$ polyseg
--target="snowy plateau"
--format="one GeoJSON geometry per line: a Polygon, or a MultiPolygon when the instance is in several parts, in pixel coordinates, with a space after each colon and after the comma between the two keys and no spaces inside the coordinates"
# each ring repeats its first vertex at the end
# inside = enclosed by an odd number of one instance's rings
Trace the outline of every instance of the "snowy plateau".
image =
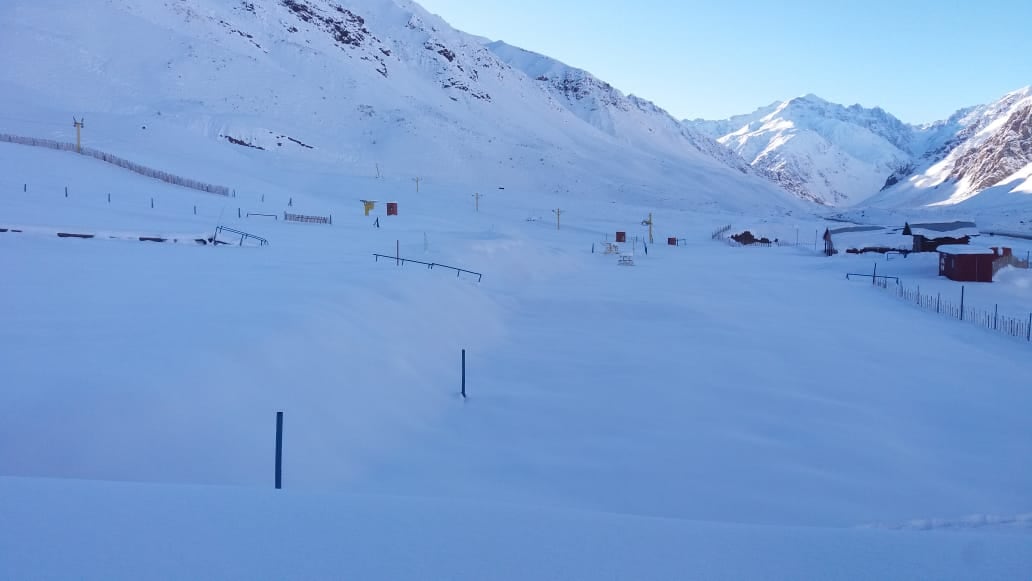
{"type": "Polygon", "coordinates": [[[1029,579],[1032,573],[1032,342],[1020,334],[1032,314],[1032,277],[1027,269],[1004,268],[992,284],[958,283],[939,277],[936,255],[822,254],[821,232],[830,227],[840,247],[910,243],[899,233],[905,223],[975,219],[988,243],[1029,254],[1028,90],[920,129],[878,111],[843,108],[808,97],[725,122],[681,122],[652,103],[551,58],[462,32],[406,0],[6,0],[0,3],[0,498],[0,579],[644,579],[1029,579]],[[958,321],[908,299],[911,288],[945,302],[963,298],[978,318],[958,321]],[[746,230],[779,242],[768,247],[731,245],[725,235],[746,230]],[[809,157],[828,179],[789,170],[812,147],[828,155],[809,157]],[[282,489],[275,489],[276,413],[282,412],[282,489]]]}

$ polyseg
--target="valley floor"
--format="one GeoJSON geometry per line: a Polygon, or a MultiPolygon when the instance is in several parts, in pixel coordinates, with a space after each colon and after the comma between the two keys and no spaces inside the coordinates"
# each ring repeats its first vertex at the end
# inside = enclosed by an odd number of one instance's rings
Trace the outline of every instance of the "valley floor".
{"type": "MultiPolygon", "coordinates": [[[[1016,579],[1032,571],[1032,432],[1026,412],[1032,402],[1032,345],[920,310],[844,273],[869,268],[873,257],[818,257],[809,247],[735,248],[709,240],[709,232],[734,217],[674,211],[656,213],[657,239],[684,238],[683,246],[634,244],[633,267],[601,252],[617,229],[641,236],[648,208],[571,200],[557,232],[550,197],[496,193],[475,213],[467,194],[441,188],[400,196],[400,216],[363,216],[357,199],[327,200],[282,194],[222,199],[134,181],[109,206],[102,193],[119,175],[89,165],[87,185],[64,199],[59,176],[37,175],[52,186],[25,192],[7,184],[0,196],[0,227],[24,230],[0,234],[0,371],[0,577],[140,578],[745,578],[1016,579]],[[219,222],[268,238],[268,248],[110,240],[111,235],[206,237],[219,222]],[[335,214],[332,227],[235,216],[241,208],[335,214]],[[285,411],[285,490],[271,491],[274,412],[285,411]],[[484,278],[374,258],[399,248],[401,256],[480,271],[484,278]],[[467,349],[469,398],[458,396],[460,349],[467,349]],[[57,238],[54,231],[100,232],[91,240],[57,238]]],[[[883,261],[878,273],[923,277],[922,261],[883,261]]],[[[1032,311],[1029,295],[1016,291],[1006,304],[1015,311],[1032,311]]],[[[796,219],[784,216],[772,228],[794,228],[796,219]]]]}

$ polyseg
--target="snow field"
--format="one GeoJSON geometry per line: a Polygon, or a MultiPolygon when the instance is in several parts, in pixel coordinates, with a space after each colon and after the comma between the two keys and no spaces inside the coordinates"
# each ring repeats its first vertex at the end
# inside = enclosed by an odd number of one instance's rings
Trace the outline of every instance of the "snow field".
{"type": "MultiPolygon", "coordinates": [[[[156,518],[171,518],[162,506],[184,506],[177,530],[193,530],[217,497],[238,497],[259,515],[270,508],[273,412],[286,411],[285,493],[301,515],[280,521],[319,547],[304,566],[295,540],[279,562],[269,548],[284,537],[234,509],[207,535],[231,539],[237,526],[254,532],[216,554],[189,535],[140,536],[177,547],[188,557],[178,564],[143,547],[125,576],[152,566],[169,575],[216,571],[240,577],[276,577],[274,561],[320,578],[351,570],[358,576],[405,576],[420,564],[446,577],[477,578],[511,560],[509,545],[543,557],[496,576],[621,578],[638,569],[648,578],[681,578],[684,569],[747,576],[762,570],[736,564],[748,553],[786,578],[842,567],[843,577],[932,575],[941,578],[1003,578],[1027,566],[1029,540],[1022,530],[951,536],[852,530],[860,525],[1027,513],[1032,472],[1022,460],[1032,452],[1023,410],[1029,405],[1027,346],[920,312],[861,282],[845,281],[851,258],[820,259],[806,248],[733,248],[709,240],[709,232],[736,216],[657,211],[657,242],[676,234],[689,246],[650,245],[629,268],[590,248],[620,228],[640,237],[649,208],[511,191],[493,191],[474,214],[470,192],[392,182],[376,198],[400,200],[400,216],[363,217],[357,195],[300,194],[295,203],[334,211],[333,227],[230,218],[226,223],[269,238],[266,249],[156,244],[111,240],[66,240],[32,232],[0,234],[0,271],[4,272],[0,365],[5,374],[0,421],[0,459],[8,501],[0,505],[22,533],[4,541],[18,557],[7,565],[14,577],[25,571],[67,572],[71,559],[44,570],[34,556],[48,527],[18,506],[41,506],[52,493],[133,515],[136,494],[155,502],[156,518]],[[475,543],[485,551],[467,567],[439,557],[454,554],[406,535],[447,538],[489,528],[475,543]],[[484,282],[415,264],[373,262],[372,253],[392,254],[397,239],[402,256],[483,271],[484,282]],[[377,554],[377,560],[347,559],[326,544],[330,534],[377,554]],[[46,481],[41,478],[162,482],[158,488],[97,484],[46,481]],[[459,352],[468,348],[469,400],[458,398],[459,352]],[[704,537],[729,542],[715,561],[700,561],[704,537]],[[388,564],[399,537],[420,548],[388,564]],[[810,542],[829,551],[827,561],[804,557],[810,542]],[[246,562],[228,557],[234,551],[270,555],[246,562]],[[566,207],[558,232],[547,208],[566,207]],[[307,517],[327,509],[339,516],[307,517]]],[[[74,171],[91,193],[114,187],[121,205],[17,190],[0,198],[5,224],[45,230],[70,226],[128,232],[209,232],[214,211],[192,217],[193,193],[104,167],[55,164],[52,152],[31,150],[14,158],[21,173],[59,185],[74,171]],[[153,191],[165,201],[152,211],[143,204],[153,191]]],[[[140,531],[129,516],[97,527],[98,538],[118,543],[140,531]]],[[[89,576],[119,576],[103,550],[81,555],[89,576]]],[[[790,218],[758,220],[778,232],[795,230],[790,218]]],[[[270,196],[265,203],[284,210],[284,195],[270,196]]],[[[58,516],[80,504],[53,507],[58,516]]]]}

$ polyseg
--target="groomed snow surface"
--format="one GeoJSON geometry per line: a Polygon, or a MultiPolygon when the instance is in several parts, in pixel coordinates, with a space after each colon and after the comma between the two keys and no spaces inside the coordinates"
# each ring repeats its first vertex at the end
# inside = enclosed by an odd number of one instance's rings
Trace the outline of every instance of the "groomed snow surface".
{"type": "MultiPolygon", "coordinates": [[[[332,176],[334,194],[309,195],[273,185],[223,198],[168,186],[71,154],[0,144],[0,227],[24,230],[0,234],[0,578],[176,579],[1022,579],[1032,575],[1032,389],[1032,345],[927,313],[844,273],[870,270],[872,256],[820,258],[811,247],[735,248],[708,239],[711,230],[743,217],[669,208],[655,213],[657,244],[634,248],[633,267],[601,252],[618,229],[642,237],[649,208],[625,200],[579,199],[458,183],[423,182],[418,195],[409,177],[377,180],[332,176]],[[201,246],[185,240],[209,236],[219,222],[267,238],[269,247],[201,246]],[[284,490],[272,491],[275,412],[285,412],[284,490]],[[481,271],[484,280],[440,268],[373,260],[373,252],[393,255],[398,241],[401,256],[481,271]],[[335,216],[333,226],[283,223],[282,211],[335,216]],[[460,349],[467,349],[469,399],[458,396],[460,349]],[[174,237],[179,244],[127,241],[131,236],[174,237]],[[90,240],[57,238],[58,231],[98,234],[90,240]],[[382,202],[365,218],[360,198],[382,202]],[[399,202],[399,216],[384,216],[387,200],[399,202]],[[681,247],[662,244],[669,235],[687,240],[681,247]],[[556,230],[553,208],[562,208],[562,230],[556,230]],[[475,213],[473,192],[486,193],[475,213]]],[[[825,226],[805,217],[750,217],[754,233],[786,240],[825,226]]],[[[928,262],[879,258],[879,274],[913,276],[928,262]]],[[[1008,306],[1032,311],[1028,294],[1012,293],[1008,306]]]]}

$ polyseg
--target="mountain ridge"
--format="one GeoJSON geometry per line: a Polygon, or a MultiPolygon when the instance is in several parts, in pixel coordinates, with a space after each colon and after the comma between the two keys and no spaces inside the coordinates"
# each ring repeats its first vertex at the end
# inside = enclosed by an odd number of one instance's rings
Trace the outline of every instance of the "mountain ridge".
{"type": "MultiPolygon", "coordinates": [[[[946,119],[919,125],[905,123],[879,107],[867,108],[857,104],[848,106],[834,104],[811,94],[768,105],[748,114],[717,121],[696,119],[683,121],[733,149],[757,169],[797,195],[824,205],[848,206],[869,203],[898,207],[910,204],[927,205],[961,203],[990,188],[997,187],[1032,163],[1029,116],[1021,114],[1023,104],[1032,94],[1032,88],[1026,87],[1008,93],[993,103],[963,108],[946,119]]],[[[1025,180],[1016,180],[1012,192],[1027,186],[1025,180]]]]}

